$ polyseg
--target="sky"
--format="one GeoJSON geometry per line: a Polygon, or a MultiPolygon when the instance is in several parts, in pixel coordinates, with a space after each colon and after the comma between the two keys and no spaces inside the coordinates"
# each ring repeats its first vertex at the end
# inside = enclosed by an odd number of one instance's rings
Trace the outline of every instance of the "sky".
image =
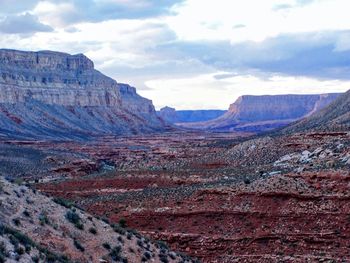
{"type": "Polygon", "coordinates": [[[54,50],[72,54],[83,53],[94,61],[96,69],[122,83],[128,83],[136,87],[139,94],[152,100],[157,109],[168,106],[178,109],[225,109],[241,95],[286,94],[311,94],[333,92],[343,92],[350,89],[350,20],[349,16],[350,0],[150,0],[0,0],[0,48],[6,48],[37,51],[42,50],[54,50]]]}

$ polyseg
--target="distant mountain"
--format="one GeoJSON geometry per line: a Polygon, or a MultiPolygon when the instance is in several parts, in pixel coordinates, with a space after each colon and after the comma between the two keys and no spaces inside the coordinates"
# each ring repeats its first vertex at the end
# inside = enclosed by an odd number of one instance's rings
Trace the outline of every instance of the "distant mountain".
{"type": "Polygon", "coordinates": [[[295,132],[312,131],[349,131],[350,127],[350,90],[340,96],[334,101],[329,105],[323,109],[311,115],[306,118],[283,129],[281,132],[291,133],[295,132]]]}
{"type": "Polygon", "coordinates": [[[198,122],[206,121],[211,120],[217,118],[227,112],[224,110],[177,110],[173,108],[169,107],[164,107],[159,111],[157,112],[158,116],[162,118],[166,122],[174,124],[177,123],[198,122]]]}
{"type": "Polygon", "coordinates": [[[215,131],[234,131],[261,132],[285,126],[293,122],[310,115],[320,110],[328,105],[337,98],[340,94],[322,94],[320,95],[276,95],[254,96],[247,95],[239,97],[232,105],[231,103],[229,110],[223,115],[213,120],[204,122],[190,123],[182,123],[181,126],[188,128],[215,131]]]}
{"type": "Polygon", "coordinates": [[[119,83],[96,70],[92,61],[82,54],[74,55],[50,51],[28,52],[13,50],[0,49],[0,136],[7,136],[25,138],[40,138],[61,139],[84,138],[91,136],[107,134],[136,134],[165,130],[164,122],[158,117],[151,101],[140,96],[136,92],[135,88],[128,85],[119,83]]]}

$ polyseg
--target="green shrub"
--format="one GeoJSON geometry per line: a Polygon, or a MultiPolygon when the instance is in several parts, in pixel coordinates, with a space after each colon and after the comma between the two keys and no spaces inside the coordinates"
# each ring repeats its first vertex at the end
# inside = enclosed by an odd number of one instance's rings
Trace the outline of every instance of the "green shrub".
{"type": "Polygon", "coordinates": [[[58,197],[57,197],[53,199],[54,202],[69,209],[73,207],[74,203],[71,202],[71,201],[58,197]]]}
{"type": "Polygon", "coordinates": [[[49,224],[50,223],[46,213],[44,212],[42,212],[39,216],[39,221],[41,225],[49,224]]]}
{"type": "Polygon", "coordinates": [[[67,210],[66,216],[65,216],[68,221],[75,225],[75,227],[81,230],[85,229],[84,228],[83,224],[82,224],[80,216],[73,210],[69,210],[68,212],[67,210]]]}

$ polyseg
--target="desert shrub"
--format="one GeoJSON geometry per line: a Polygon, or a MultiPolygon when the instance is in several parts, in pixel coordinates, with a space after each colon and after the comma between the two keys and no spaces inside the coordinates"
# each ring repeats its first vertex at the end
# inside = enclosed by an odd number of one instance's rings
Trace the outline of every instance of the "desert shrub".
{"type": "Polygon", "coordinates": [[[119,242],[124,243],[124,241],[122,237],[120,236],[117,238],[119,242]]]}
{"type": "Polygon", "coordinates": [[[20,226],[21,223],[19,218],[15,218],[12,220],[13,222],[16,226],[20,226]]]}
{"type": "Polygon", "coordinates": [[[6,250],[5,244],[3,242],[1,243],[0,244],[0,263],[5,263],[6,259],[8,256],[8,254],[6,250]]]}
{"type": "Polygon", "coordinates": [[[117,224],[113,224],[112,226],[115,232],[121,235],[125,235],[126,234],[126,230],[118,225],[117,224]]]}
{"type": "Polygon", "coordinates": [[[123,218],[119,220],[119,226],[123,228],[126,228],[127,226],[126,219],[123,218]]]}
{"type": "Polygon", "coordinates": [[[143,241],[141,240],[137,240],[137,244],[138,246],[143,248],[143,241]]]}
{"type": "Polygon", "coordinates": [[[37,256],[33,256],[32,259],[33,262],[35,263],[39,263],[40,258],[37,256]]]}
{"type": "Polygon", "coordinates": [[[101,219],[101,220],[107,224],[110,224],[109,219],[104,217],[101,219]]]}
{"type": "Polygon", "coordinates": [[[58,197],[56,198],[55,198],[52,200],[56,203],[69,209],[73,207],[73,203],[65,199],[58,197]]]}
{"type": "Polygon", "coordinates": [[[144,257],[148,260],[151,259],[151,253],[147,251],[144,253],[144,257]]]}
{"type": "Polygon", "coordinates": [[[15,250],[15,251],[18,255],[22,255],[26,252],[25,251],[23,247],[19,247],[19,245],[15,250]]]}
{"type": "Polygon", "coordinates": [[[74,246],[79,250],[82,252],[86,251],[85,250],[85,249],[78,240],[74,239],[74,246]]]}
{"type": "Polygon", "coordinates": [[[90,233],[96,235],[97,233],[97,229],[93,227],[90,227],[89,230],[90,233]]]}
{"type": "Polygon", "coordinates": [[[48,218],[46,213],[44,212],[42,212],[39,216],[39,221],[41,225],[49,224],[50,222],[49,223],[49,218],[48,218]]]}
{"type": "Polygon", "coordinates": [[[68,210],[70,211],[67,211],[66,215],[66,219],[70,222],[77,228],[81,230],[85,229],[84,228],[83,224],[82,224],[80,216],[73,210],[68,210]]]}
{"type": "Polygon", "coordinates": [[[164,241],[159,240],[157,241],[156,242],[156,243],[158,247],[159,248],[164,250],[168,250],[169,249],[167,245],[164,241]]]}
{"type": "Polygon", "coordinates": [[[111,248],[110,244],[105,242],[105,243],[102,244],[102,245],[105,249],[110,250],[111,248]]]}
{"type": "Polygon", "coordinates": [[[23,215],[27,217],[30,217],[30,214],[28,210],[24,210],[26,211],[23,211],[23,215]]]}
{"type": "Polygon", "coordinates": [[[170,252],[172,253],[169,253],[169,257],[173,260],[177,259],[176,258],[176,254],[174,252],[170,252]]]}
{"type": "Polygon", "coordinates": [[[115,261],[120,261],[122,260],[121,253],[121,247],[119,246],[117,246],[113,248],[109,254],[110,257],[115,261]]]}
{"type": "Polygon", "coordinates": [[[169,262],[168,258],[166,254],[159,254],[159,258],[162,263],[168,263],[169,262]]]}

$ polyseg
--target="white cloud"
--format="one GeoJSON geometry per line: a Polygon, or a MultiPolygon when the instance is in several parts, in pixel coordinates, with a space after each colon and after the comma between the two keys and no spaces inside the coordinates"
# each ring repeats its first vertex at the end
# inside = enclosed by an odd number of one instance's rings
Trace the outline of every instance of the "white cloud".
{"type": "Polygon", "coordinates": [[[307,5],[300,5],[296,0],[266,0],[262,1],[250,0],[233,1],[221,0],[211,1],[193,0],[189,0],[184,4],[175,6],[174,10],[178,15],[166,19],[170,27],[176,32],[180,39],[188,41],[199,40],[229,40],[235,43],[250,40],[257,41],[261,41],[269,37],[273,37],[283,33],[292,33],[331,30],[344,30],[350,28],[350,22],[348,14],[348,10],[350,10],[350,2],[347,0],[320,0],[312,2],[307,5]],[[290,8],[276,10],[276,7],[282,5],[290,6],[290,8]],[[207,26],[214,23],[218,26],[214,28],[207,26]],[[235,25],[244,25],[238,31],[235,25]]]}
{"type": "Polygon", "coordinates": [[[175,107],[177,109],[225,109],[241,95],[258,95],[297,94],[316,94],[323,93],[344,92],[350,89],[350,81],[346,81],[332,80],[322,81],[311,78],[301,77],[271,76],[271,78],[263,79],[251,75],[241,76],[234,76],[223,79],[216,79],[215,75],[230,74],[226,72],[216,72],[216,73],[194,76],[190,78],[166,79],[159,79],[147,81],[146,85],[151,88],[148,90],[140,91],[142,95],[153,99],[153,102],[158,109],[165,106],[175,107]]]}

